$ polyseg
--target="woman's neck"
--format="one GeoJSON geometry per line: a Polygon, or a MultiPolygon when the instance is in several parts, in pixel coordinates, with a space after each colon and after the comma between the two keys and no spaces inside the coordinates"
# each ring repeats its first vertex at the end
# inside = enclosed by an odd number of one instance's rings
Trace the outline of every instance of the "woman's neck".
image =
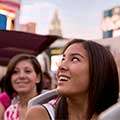
{"type": "Polygon", "coordinates": [[[23,106],[27,106],[29,100],[37,95],[37,92],[33,92],[33,93],[28,94],[30,93],[25,94],[27,93],[23,94],[19,94],[19,105],[23,106]]]}
{"type": "Polygon", "coordinates": [[[87,120],[87,116],[89,115],[87,115],[88,103],[88,98],[86,97],[82,97],[82,100],[81,98],[77,98],[73,97],[71,98],[67,98],[68,110],[69,119],[71,120],[75,119],[73,120],[87,120]]]}
{"type": "Polygon", "coordinates": [[[27,94],[20,94],[19,99],[19,112],[20,120],[24,120],[27,109],[28,102],[29,100],[37,95],[37,92],[33,93],[27,94]]]}

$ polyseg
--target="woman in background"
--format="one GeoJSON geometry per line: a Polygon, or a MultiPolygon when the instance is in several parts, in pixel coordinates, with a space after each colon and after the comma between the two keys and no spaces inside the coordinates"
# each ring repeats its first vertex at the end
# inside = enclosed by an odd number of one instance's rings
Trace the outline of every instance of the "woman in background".
{"type": "Polygon", "coordinates": [[[43,84],[42,77],[42,72],[41,67],[39,63],[35,57],[35,56],[30,55],[26,54],[20,54],[18,55],[17,55],[11,59],[8,65],[8,67],[6,75],[6,84],[5,89],[11,98],[11,100],[14,96],[18,96],[18,100],[15,103],[15,104],[10,105],[5,112],[4,116],[4,120],[24,120],[25,114],[27,110],[27,105],[29,100],[37,95],[41,93],[43,84]]]}
{"type": "Polygon", "coordinates": [[[50,73],[45,71],[44,73],[43,71],[43,91],[41,92],[45,92],[48,91],[52,89],[52,78],[50,74],[50,73]]]}

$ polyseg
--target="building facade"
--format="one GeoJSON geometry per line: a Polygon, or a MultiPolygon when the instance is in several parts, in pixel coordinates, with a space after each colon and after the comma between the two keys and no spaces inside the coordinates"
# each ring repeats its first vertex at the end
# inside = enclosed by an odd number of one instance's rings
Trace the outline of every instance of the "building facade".
{"type": "Polygon", "coordinates": [[[118,7],[115,7],[111,9],[104,11],[103,13],[102,28],[103,34],[103,38],[107,38],[120,36],[120,6],[116,6],[118,7]]]}

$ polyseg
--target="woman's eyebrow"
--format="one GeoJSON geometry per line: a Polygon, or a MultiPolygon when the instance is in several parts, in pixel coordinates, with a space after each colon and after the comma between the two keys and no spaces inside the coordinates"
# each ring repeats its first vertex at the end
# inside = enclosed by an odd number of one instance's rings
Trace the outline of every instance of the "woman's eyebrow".
{"type": "MultiPolygon", "coordinates": [[[[77,53],[71,53],[70,56],[79,56],[83,58],[86,56],[81,55],[83,54],[77,53]]],[[[63,58],[64,57],[67,55],[63,54],[63,58]]]]}
{"type": "Polygon", "coordinates": [[[76,55],[81,57],[84,58],[84,56],[82,54],[78,53],[71,53],[71,56],[76,56],[76,55]]]}

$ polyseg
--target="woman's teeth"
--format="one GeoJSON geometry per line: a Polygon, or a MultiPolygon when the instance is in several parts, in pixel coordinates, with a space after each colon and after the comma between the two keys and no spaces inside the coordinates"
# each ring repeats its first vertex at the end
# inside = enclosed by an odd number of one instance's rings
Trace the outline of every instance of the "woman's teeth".
{"type": "Polygon", "coordinates": [[[68,78],[66,77],[61,76],[60,78],[59,76],[59,80],[62,81],[68,81],[68,78]]]}

